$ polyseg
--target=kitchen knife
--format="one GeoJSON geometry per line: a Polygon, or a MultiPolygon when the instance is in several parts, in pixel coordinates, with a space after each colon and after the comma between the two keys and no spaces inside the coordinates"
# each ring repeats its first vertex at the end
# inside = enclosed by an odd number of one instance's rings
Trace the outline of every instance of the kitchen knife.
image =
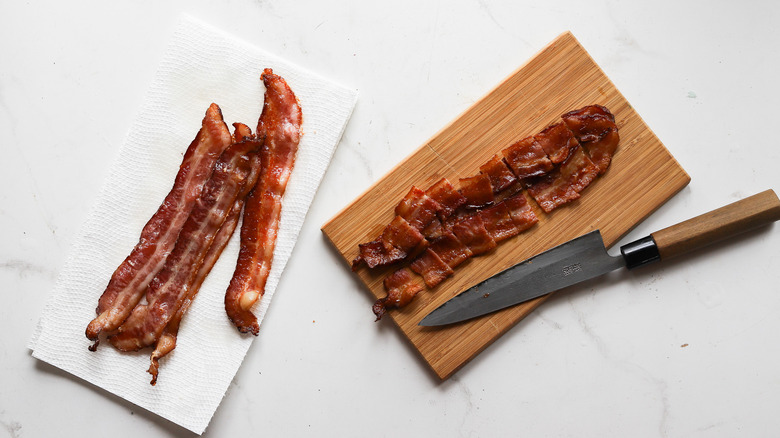
{"type": "Polygon", "coordinates": [[[780,220],[780,201],[774,191],[768,190],[656,232],[621,247],[619,256],[608,255],[599,230],[593,231],[537,255],[499,273],[454,297],[429,314],[420,322],[419,326],[438,326],[460,322],[496,311],[605,274],[623,267],[630,269],[659,261],[664,261],[703,247],[748,230],[780,220]]]}

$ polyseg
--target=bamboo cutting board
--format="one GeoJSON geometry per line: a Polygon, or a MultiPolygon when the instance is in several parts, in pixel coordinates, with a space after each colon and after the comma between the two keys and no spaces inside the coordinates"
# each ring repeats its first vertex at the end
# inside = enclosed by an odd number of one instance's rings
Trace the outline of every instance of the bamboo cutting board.
{"type": "MultiPolygon", "coordinates": [[[[413,185],[425,189],[444,176],[457,185],[458,178],[475,175],[482,164],[513,142],[536,133],[558,120],[563,113],[591,104],[603,104],[615,114],[621,141],[610,168],[584,191],[580,199],[545,215],[536,207],[539,222],[533,228],[501,243],[493,252],[473,258],[456,268],[454,275],[434,288],[420,292],[410,305],[400,310],[391,310],[383,317],[394,322],[440,378],[448,377],[541,304],[549,295],[463,323],[437,328],[418,327],[418,322],[432,310],[469,287],[533,255],[595,229],[600,229],[606,244],[610,246],[687,184],[690,178],[574,37],[568,32],[561,35],[519,69],[432,138],[322,227],[322,231],[341,254],[348,267],[358,253],[358,244],[375,239],[394,216],[394,208],[413,185]]],[[[363,266],[355,273],[376,298],[385,296],[382,279],[398,267],[370,270],[363,266]]],[[[365,310],[367,327],[372,324],[371,308],[365,310]]]]}

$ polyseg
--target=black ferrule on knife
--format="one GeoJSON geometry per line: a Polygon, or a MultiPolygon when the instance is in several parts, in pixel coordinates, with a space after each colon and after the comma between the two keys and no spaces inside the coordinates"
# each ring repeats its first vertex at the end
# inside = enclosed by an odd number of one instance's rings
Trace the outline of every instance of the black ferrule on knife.
{"type": "Polygon", "coordinates": [[[626,268],[631,269],[660,260],[660,255],[658,247],[652,236],[648,236],[625,245],[620,248],[621,253],[626,263],[626,268]]]}

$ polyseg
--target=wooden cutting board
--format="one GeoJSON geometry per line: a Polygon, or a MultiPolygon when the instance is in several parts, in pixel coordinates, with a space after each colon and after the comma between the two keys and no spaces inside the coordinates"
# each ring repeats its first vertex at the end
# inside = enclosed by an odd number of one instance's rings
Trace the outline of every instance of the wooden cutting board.
{"type": "MultiPolygon", "coordinates": [[[[469,287],[533,255],[595,229],[600,229],[606,244],[610,246],[687,184],[690,178],[570,32],[561,35],[519,69],[432,138],[323,226],[322,230],[341,254],[347,267],[358,253],[358,244],[375,239],[394,216],[394,208],[413,185],[425,189],[444,176],[457,185],[458,178],[477,174],[480,166],[505,147],[556,122],[563,113],[590,104],[603,104],[615,114],[621,141],[610,168],[584,191],[580,199],[545,215],[537,208],[539,223],[529,230],[502,243],[492,252],[469,260],[457,268],[454,275],[433,289],[421,291],[411,304],[400,310],[391,310],[378,324],[394,322],[440,378],[446,379],[542,303],[549,295],[466,322],[440,328],[424,328],[417,325],[422,318],[443,303],[469,287]]],[[[398,267],[370,271],[363,266],[355,273],[376,298],[385,296],[382,279],[398,267]]],[[[371,309],[367,306],[365,316],[367,329],[374,324],[371,309]]]]}

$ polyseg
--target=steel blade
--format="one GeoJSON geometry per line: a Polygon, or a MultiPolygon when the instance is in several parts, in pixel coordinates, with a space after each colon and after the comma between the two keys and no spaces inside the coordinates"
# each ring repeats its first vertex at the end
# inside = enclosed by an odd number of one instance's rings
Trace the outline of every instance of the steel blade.
{"type": "Polygon", "coordinates": [[[454,297],[426,316],[418,325],[425,326],[435,326],[456,323],[499,310],[602,275],[626,265],[623,258],[610,256],[607,252],[600,232],[596,230],[539,254],[503,271],[454,297]]]}

